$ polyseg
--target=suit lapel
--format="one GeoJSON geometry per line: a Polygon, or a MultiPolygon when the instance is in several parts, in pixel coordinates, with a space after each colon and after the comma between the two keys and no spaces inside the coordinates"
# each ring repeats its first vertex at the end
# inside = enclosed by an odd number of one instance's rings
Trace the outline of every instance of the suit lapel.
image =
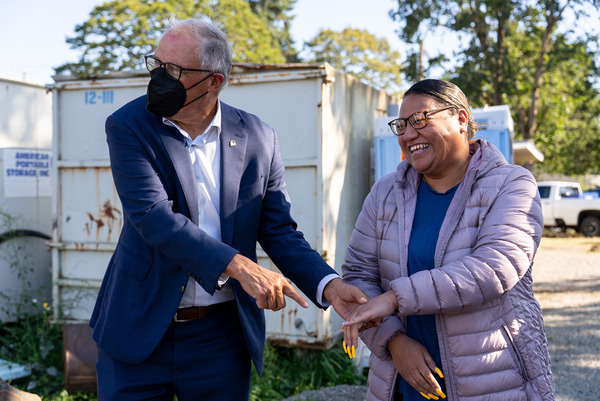
{"type": "Polygon", "coordinates": [[[220,137],[221,151],[221,181],[220,196],[221,202],[220,206],[221,230],[222,241],[228,244],[232,244],[235,213],[237,203],[240,183],[244,164],[248,141],[247,129],[242,126],[239,115],[229,106],[221,102],[222,123],[222,129],[220,137]]]}
{"type": "Polygon", "coordinates": [[[158,132],[175,169],[181,185],[190,213],[191,220],[197,225],[198,223],[198,208],[197,189],[189,153],[189,149],[186,145],[185,138],[173,127],[163,127],[159,128],[158,132]]]}

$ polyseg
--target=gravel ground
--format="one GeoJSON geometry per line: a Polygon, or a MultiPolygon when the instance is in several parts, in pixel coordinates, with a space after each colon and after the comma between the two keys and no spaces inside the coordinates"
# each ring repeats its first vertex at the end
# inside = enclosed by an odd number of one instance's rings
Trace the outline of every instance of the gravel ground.
{"type": "MultiPolygon", "coordinates": [[[[573,237],[572,233],[557,237],[543,237],[540,248],[535,259],[533,274],[534,278],[534,290],[543,310],[546,330],[549,341],[553,373],[556,386],[556,401],[579,401],[598,400],[600,392],[600,238],[573,237]]],[[[366,387],[342,385],[306,392],[281,401],[365,401],[366,387]]]]}
{"type": "Polygon", "coordinates": [[[549,340],[553,375],[555,380],[557,401],[576,401],[597,400],[600,393],[600,238],[550,238],[544,237],[534,263],[534,290],[543,310],[547,336],[549,340]]]}

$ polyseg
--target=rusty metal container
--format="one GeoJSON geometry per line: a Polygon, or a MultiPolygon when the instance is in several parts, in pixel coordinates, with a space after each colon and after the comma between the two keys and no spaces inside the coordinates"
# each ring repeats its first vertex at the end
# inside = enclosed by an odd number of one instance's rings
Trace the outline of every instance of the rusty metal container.
{"type": "MultiPolygon", "coordinates": [[[[22,295],[35,296],[39,305],[50,300],[51,294],[49,286],[51,258],[46,245],[46,240],[51,233],[51,205],[50,172],[52,136],[52,95],[42,86],[0,78],[0,213],[0,292],[16,301],[22,295]],[[14,252],[10,249],[19,249],[20,261],[24,264],[17,268],[7,257],[7,253],[14,252]]],[[[17,317],[17,307],[11,303],[0,305],[0,321],[14,321],[17,317]]]]}
{"type": "MultiPolygon", "coordinates": [[[[307,240],[335,269],[340,270],[348,241],[372,179],[371,154],[375,119],[385,115],[392,97],[324,64],[298,64],[271,66],[243,65],[234,65],[229,86],[222,91],[221,98],[224,102],[258,115],[277,131],[286,172],[286,178],[292,203],[292,213],[307,240]]],[[[148,73],[130,74],[113,74],[96,79],[65,79],[55,76],[54,93],[54,176],[52,260],[53,272],[53,295],[56,307],[55,322],[84,323],[88,321],[102,277],[116,244],[122,222],[121,206],[112,180],[103,124],[108,115],[129,101],[146,92],[148,73]]],[[[285,345],[320,348],[326,347],[339,336],[342,319],[331,309],[323,311],[313,306],[305,310],[290,301],[283,311],[267,313],[267,336],[272,341],[285,345]]],[[[266,267],[276,269],[265,253],[259,249],[259,263],[266,267]]]]}

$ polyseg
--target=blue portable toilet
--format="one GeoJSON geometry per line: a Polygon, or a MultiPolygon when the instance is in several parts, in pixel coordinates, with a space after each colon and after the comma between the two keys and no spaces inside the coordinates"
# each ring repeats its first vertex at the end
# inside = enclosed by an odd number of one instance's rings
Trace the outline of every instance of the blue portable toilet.
{"type": "Polygon", "coordinates": [[[508,105],[499,105],[495,106],[486,106],[482,108],[476,108],[472,109],[473,117],[478,126],[476,134],[473,139],[484,139],[493,144],[501,151],[508,163],[514,163],[513,139],[514,131],[514,125],[508,105]]]}
{"type": "Polygon", "coordinates": [[[399,163],[403,159],[397,137],[391,131],[387,123],[398,116],[399,104],[389,104],[386,117],[376,118],[375,122],[374,141],[374,176],[375,182],[387,174],[395,171],[399,163]]]}

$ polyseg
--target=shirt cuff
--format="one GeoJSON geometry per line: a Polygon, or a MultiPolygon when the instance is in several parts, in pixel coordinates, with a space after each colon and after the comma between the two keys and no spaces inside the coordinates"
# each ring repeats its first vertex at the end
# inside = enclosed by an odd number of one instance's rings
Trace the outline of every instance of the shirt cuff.
{"type": "Polygon", "coordinates": [[[228,281],[230,277],[229,276],[225,274],[221,274],[217,282],[217,290],[219,290],[223,288],[228,281]]]}
{"type": "Polygon", "coordinates": [[[320,306],[324,308],[331,306],[331,303],[324,298],[323,293],[326,286],[330,281],[336,278],[340,278],[341,277],[337,274],[333,274],[333,273],[324,277],[320,282],[317,289],[316,300],[319,305],[320,306]]]}

